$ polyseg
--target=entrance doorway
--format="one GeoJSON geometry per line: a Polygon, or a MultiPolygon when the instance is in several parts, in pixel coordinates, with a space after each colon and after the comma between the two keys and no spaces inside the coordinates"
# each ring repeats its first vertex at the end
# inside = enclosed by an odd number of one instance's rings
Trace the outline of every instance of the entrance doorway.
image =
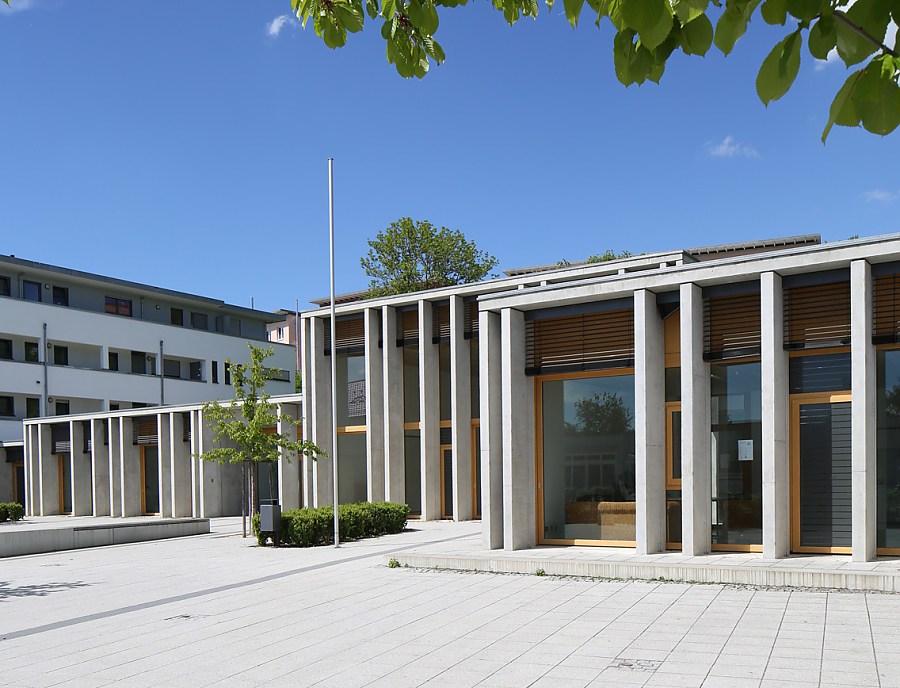
{"type": "Polygon", "coordinates": [[[792,552],[851,553],[851,527],[852,523],[851,502],[851,413],[850,394],[845,393],[819,393],[796,395],[791,399],[791,484],[792,552]]]}
{"type": "Polygon", "coordinates": [[[12,464],[13,491],[14,501],[25,507],[25,483],[24,462],[17,462],[12,464]]]}
{"type": "Polygon", "coordinates": [[[141,479],[142,515],[160,515],[160,491],[158,447],[154,445],[141,445],[141,479]]]}
{"type": "Polygon", "coordinates": [[[453,486],[452,463],[452,445],[440,445],[441,467],[441,518],[446,519],[453,519],[453,486]]]}
{"type": "Polygon", "coordinates": [[[681,476],[681,402],[670,402],[665,404],[666,424],[666,497],[666,548],[671,549],[682,549],[682,509],[681,476]]]}
{"type": "Polygon", "coordinates": [[[72,486],[71,463],[70,454],[59,454],[58,459],[59,487],[59,513],[65,515],[72,514],[72,486]]]}

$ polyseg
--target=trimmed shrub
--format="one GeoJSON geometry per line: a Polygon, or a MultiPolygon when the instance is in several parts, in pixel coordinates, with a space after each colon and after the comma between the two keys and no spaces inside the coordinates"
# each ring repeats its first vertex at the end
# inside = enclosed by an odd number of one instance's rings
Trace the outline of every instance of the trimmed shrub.
{"type": "Polygon", "coordinates": [[[25,510],[23,506],[17,503],[0,503],[0,522],[4,522],[8,520],[13,521],[18,521],[24,518],[25,510]]]}
{"type": "MultiPolygon", "coordinates": [[[[339,506],[339,534],[342,541],[352,540],[400,532],[405,528],[409,512],[409,505],[386,502],[374,503],[363,502],[352,504],[343,504],[339,506]]],[[[281,542],[302,547],[306,547],[333,543],[333,507],[327,506],[314,509],[296,509],[283,512],[281,516],[281,542]]],[[[252,521],[253,532],[261,546],[273,535],[259,531],[259,518],[257,514],[252,521]]]]}

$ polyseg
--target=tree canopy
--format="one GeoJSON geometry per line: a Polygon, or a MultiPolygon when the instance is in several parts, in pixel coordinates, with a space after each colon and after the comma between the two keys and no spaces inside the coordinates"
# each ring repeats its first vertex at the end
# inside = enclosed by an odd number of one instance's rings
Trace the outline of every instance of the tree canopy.
{"type": "Polygon", "coordinates": [[[367,255],[359,260],[370,280],[370,292],[372,297],[411,292],[483,280],[498,263],[497,257],[478,250],[473,241],[467,241],[462,232],[442,227],[438,230],[429,221],[415,221],[407,217],[394,222],[385,230],[379,232],[375,238],[368,241],[369,249],[367,255]]]}
{"type": "MultiPolygon", "coordinates": [[[[833,49],[848,67],[866,64],[852,73],[834,98],[822,137],[823,143],[834,125],[863,128],[884,136],[900,125],[900,59],[896,37],[892,47],[885,44],[889,23],[900,19],[900,0],[716,0],[563,0],[564,12],[573,29],[587,17],[598,26],[607,18],[618,31],[612,44],[615,75],[624,86],[662,79],[669,57],[679,48],[686,55],[705,55],[713,45],[727,56],[745,33],[758,5],[762,19],[768,24],[792,27],[788,34],[776,44],[761,65],[756,82],[757,94],[765,106],[785,95],[798,75],[804,34],[810,55],[824,60],[833,49]]],[[[366,14],[380,25],[388,60],[402,77],[425,77],[432,61],[440,65],[446,56],[435,37],[439,24],[439,12],[464,4],[469,0],[291,0],[293,11],[304,26],[312,18],[315,33],[332,49],[344,46],[350,33],[362,32],[366,14]]],[[[536,18],[539,12],[539,0],[489,0],[511,26],[523,16],[536,18]]],[[[545,0],[549,10],[556,0],[545,0]]]]}

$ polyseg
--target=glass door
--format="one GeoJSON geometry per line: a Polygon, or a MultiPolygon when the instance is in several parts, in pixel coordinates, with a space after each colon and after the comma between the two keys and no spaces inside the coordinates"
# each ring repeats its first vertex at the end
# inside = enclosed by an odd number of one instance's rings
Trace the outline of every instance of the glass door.
{"type": "Polygon", "coordinates": [[[154,445],[142,445],[141,449],[142,463],[141,477],[142,481],[142,513],[146,515],[158,515],[160,511],[160,493],[158,447],[154,445]]]}
{"type": "Polygon", "coordinates": [[[445,519],[453,519],[453,486],[452,463],[452,445],[441,445],[440,449],[441,463],[441,517],[445,519]]]}
{"type": "Polygon", "coordinates": [[[481,494],[481,458],[480,435],[480,421],[472,421],[472,454],[473,514],[473,519],[481,519],[482,515],[481,494]]]}
{"type": "Polygon", "coordinates": [[[681,402],[671,402],[666,404],[666,547],[670,549],[682,549],[681,468],[681,402]]]}
{"type": "Polygon", "coordinates": [[[58,455],[59,473],[59,508],[60,514],[72,514],[72,487],[71,464],[70,454],[62,454],[58,455]]]}
{"type": "Polygon", "coordinates": [[[851,407],[849,394],[806,394],[792,400],[791,411],[791,460],[792,550],[798,552],[851,553],[851,509],[851,407]]]}

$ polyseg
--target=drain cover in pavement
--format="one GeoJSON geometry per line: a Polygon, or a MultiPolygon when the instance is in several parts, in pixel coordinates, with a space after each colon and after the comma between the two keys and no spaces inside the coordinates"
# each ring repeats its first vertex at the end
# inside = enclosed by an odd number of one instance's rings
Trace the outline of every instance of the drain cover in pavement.
{"type": "Polygon", "coordinates": [[[661,666],[661,661],[656,660],[636,659],[616,658],[609,666],[612,668],[625,669],[635,671],[653,672],[661,666]]]}

